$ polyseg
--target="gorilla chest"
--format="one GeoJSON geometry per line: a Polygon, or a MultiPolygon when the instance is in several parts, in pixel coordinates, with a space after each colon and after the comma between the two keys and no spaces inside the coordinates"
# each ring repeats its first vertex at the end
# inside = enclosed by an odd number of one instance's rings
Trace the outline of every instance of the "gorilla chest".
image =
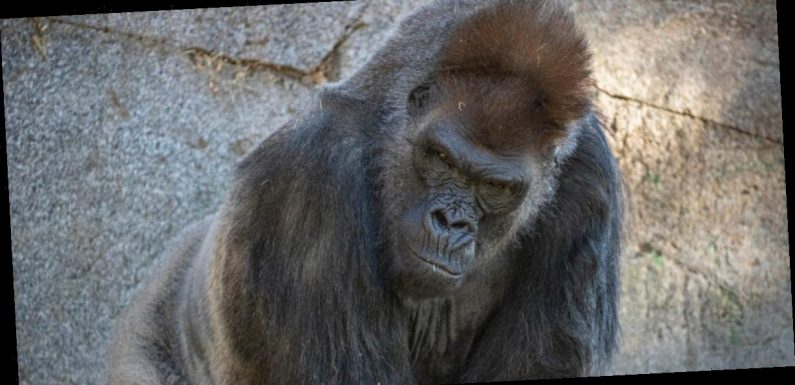
{"type": "Polygon", "coordinates": [[[421,384],[454,381],[456,376],[464,366],[468,355],[474,345],[476,336],[486,318],[488,310],[481,307],[470,306],[466,303],[449,299],[431,299],[407,305],[409,326],[409,345],[412,363],[416,377],[421,384]]]}

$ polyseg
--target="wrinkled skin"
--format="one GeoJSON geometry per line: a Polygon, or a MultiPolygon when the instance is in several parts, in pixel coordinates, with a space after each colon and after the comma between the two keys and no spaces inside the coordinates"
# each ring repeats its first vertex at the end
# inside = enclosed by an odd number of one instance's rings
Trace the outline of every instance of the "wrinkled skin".
{"type": "Polygon", "coordinates": [[[410,144],[410,159],[405,160],[412,175],[401,183],[414,185],[408,190],[417,192],[401,199],[407,202],[397,221],[393,249],[387,253],[398,259],[409,260],[393,262],[405,273],[393,272],[400,277],[397,281],[411,281],[402,294],[418,298],[443,296],[453,292],[476,266],[489,264],[494,255],[482,251],[501,247],[512,235],[509,229],[524,218],[517,218],[517,213],[524,201],[533,206],[545,199],[531,183],[541,179],[535,164],[540,160],[527,150],[491,149],[478,142],[474,133],[491,127],[473,127],[475,122],[450,103],[466,105],[466,102],[450,98],[446,91],[431,92],[422,87],[410,96],[411,125],[414,129],[406,133],[405,141],[410,144]],[[431,93],[432,95],[419,96],[415,93],[431,93]],[[405,275],[411,275],[414,279],[407,279],[405,275]]]}

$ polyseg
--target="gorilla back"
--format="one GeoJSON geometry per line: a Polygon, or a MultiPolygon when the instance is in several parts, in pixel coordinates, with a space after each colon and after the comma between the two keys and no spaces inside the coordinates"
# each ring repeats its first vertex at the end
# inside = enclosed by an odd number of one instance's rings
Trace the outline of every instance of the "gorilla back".
{"type": "Polygon", "coordinates": [[[403,20],[384,47],[352,78],[317,91],[314,109],[303,113],[254,149],[236,168],[233,187],[219,212],[185,230],[171,251],[168,264],[118,321],[109,352],[109,384],[418,384],[565,377],[597,374],[606,368],[616,347],[619,257],[623,215],[619,173],[593,106],[588,46],[564,8],[550,1],[436,1],[403,20]]]}

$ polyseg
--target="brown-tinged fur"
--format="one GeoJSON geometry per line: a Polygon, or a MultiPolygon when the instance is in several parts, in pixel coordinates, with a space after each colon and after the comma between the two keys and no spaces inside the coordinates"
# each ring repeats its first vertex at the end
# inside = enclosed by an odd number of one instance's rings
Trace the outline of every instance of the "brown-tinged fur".
{"type": "MultiPolygon", "coordinates": [[[[557,3],[537,1],[438,0],[407,18],[367,65],[345,82],[326,86],[313,96],[316,107],[297,117],[249,153],[236,167],[233,185],[220,212],[189,227],[166,253],[167,263],[129,309],[118,317],[109,353],[109,385],[202,384],[408,384],[563,377],[595,374],[608,364],[616,346],[619,254],[622,214],[619,172],[590,101],[589,57],[585,41],[575,29],[571,16],[557,3]],[[493,169],[521,169],[523,195],[516,205],[498,215],[487,215],[461,205],[469,187],[435,191],[429,205],[448,203],[469,211],[477,226],[476,254],[464,278],[443,290],[435,271],[399,251],[405,214],[429,193],[417,170],[427,163],[420,140],[438,126],[450,130],[451,147],[470,150],[463,157],[475,164],[479,155],[493,169]],[[433,84],[433,103],[426,112],[413,107],[409,96],[426,84],[433,84]]],[[[444,175],[460,176],[452,167],[444,175]]]]}
{"type": "Polygon", "coordinates": [[[462,108],[477,109],[472,115],[480,117],[487,116],[504,117],[504,121],[493,121],[481,126],[489,128],[478,135],[485,143],[491,143],[498,148],[506,145],[508,140],[519,146],[559,139],[565,133],[562,127],[583,116],[590,105],[593,90],[590,75],[590,56],[585,39],[575,29],[571,16],[561,7],[542,2],[530,2],[529,6],[517,7],[508,1],[499,3],[476,14],[471,20],[457,28],[443,51],[440,77],[451,96],[451,101],[464,101],[462,108]],[[482,83],[482,87],[473,87],[471,78],[482,83]],[[537,130],[536,135],[527,135],[532,126],[537,130]]]}

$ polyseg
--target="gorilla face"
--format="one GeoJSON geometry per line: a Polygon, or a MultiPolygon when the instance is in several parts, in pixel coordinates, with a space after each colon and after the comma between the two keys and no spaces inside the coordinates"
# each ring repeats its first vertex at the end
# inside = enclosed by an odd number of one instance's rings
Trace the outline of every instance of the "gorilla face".
{"type": "Polygon", "coordinates": [[[403,138],[407,145],[399,162],[407,172],[401,176],[401,191],[393,198],[403,203],[392,210],[395,217],[389,230],[391,241],[389,273],[399,294],[414,298],[438,297],[450,294],[475,272],[487,268],[516,231],[543,199],[545,158],[539,146],[517,146],[513,142],[497,143],[488,140],[488,133],[506,124],[514,124],[510,110],[492,110],[491,115],[497,113],[506,116],[488,116],[490,112],[477,108],[478,100],[489,97],[488,87],[493,82],[476,79],[468,82],[462,81],[457,87],[467,89],[463,95],[456,95],[454,88],[434,85],[417,87],[409,97],[409,123],[403,138]]]}
{"type": "Polygon", "coordinates": [[[483,236],[494,232],[485,226],[500,226],[521,203],[527,190],[529,176],[523,165],[523,159],[519,156],[505,156],[477,146],[461,135],[461,123],[451,119],[444,119],[429,125],[419,138],[413,149],[413,167],[424,190],[415,203],[404,212],[400,219],[399,231],[405,248],[398,253],[415,258],[419,262],[417,268],[433,272],[437,279],[442,279],[454,287],[472,267],[474,261],[483,247],[492,243],[483,236]]]}

